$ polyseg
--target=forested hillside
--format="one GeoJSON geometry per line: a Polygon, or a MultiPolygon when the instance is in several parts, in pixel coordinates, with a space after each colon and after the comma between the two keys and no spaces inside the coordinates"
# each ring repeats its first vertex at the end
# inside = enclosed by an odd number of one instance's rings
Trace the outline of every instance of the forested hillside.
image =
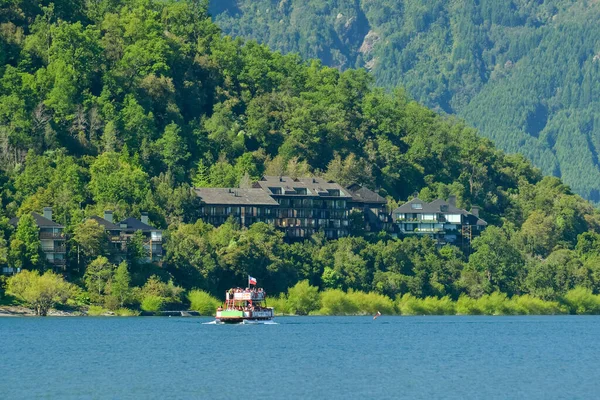
{"type": "Polygon", "coordinates": [[[436,110],[459,115],[506,151],[522,153],[545,173],[561,177],[578,193],[595,202],[600,202],[600,170],[598,159],[600,144],[600,51],[597,39],[600,35],[600,2],[588,0],[548,0],[544,1],[512,0],[450,1],[436,0],[211,0],[211,10],[217,22],[226,34],[254,39],[284,53],[297,52],[306,58],[320,58],[327,65],[342,69],[364,67],[371,71],[377,84],[388,88],[405,87],[412,98],[436,110]]]}
{"type": "Polygon", "coordinates": [[[407,98],[402,90],[389,94],[373,86],[372,79],[364,70],[339,71],[314,61],[302,62],[298,56],[270,52],[265,46],[221,35],[202,2],[134,0],[88,2],[72,0],[46,4],[31,0],[2,1],[0,12],[0,204],[0,263],[39,271],[45,268],[32,219],[24,216],[45,206],[53,207],[55,219],[66,226],[71,254],[67,276],[89,294],[78,299],[113,308],[133,303],[163,304],[181,301],[181,287],[203,289],[219,294],[227,287],[240,285],[250,273],[271,293],[279,293],[303,279],[319,287],[375,291],[392,297],[410,292],[413,296],[479,296],[499,290],[508,294],[527,293],[553,300],[579,285],[600,293],[600,220],[598,212],[557,178],[545,177],[520,155],[506,155],[463,123],[441,116],[407,98]],[[265,174],[322,175],[344,184],[362,183],[388,197],[391,206],[417,192],[424,201],[455,194],[459,207],[482,206],[482,216],[492,225],[473,244],[471,255],[449,245],[439,250],[429,238],[396,240],[386,235],[357,235],[328,243],[320,233],[306,242],[288,244],[274,227],[260,223],[243,230],[232,222],[216,228],[196,220],[196,200],[190,186],[231,187],[265,174]],[[166,230],[164,263],[160,267],[142,263],[141,247],[131,243],[126,262],[118,268],[108,262],[104,230],[83,218],[113,209],[115,221],[149,211],[151,224],[166,230]],[[16,231],[8,223],[8,217],[22,216],[16,231]]]}

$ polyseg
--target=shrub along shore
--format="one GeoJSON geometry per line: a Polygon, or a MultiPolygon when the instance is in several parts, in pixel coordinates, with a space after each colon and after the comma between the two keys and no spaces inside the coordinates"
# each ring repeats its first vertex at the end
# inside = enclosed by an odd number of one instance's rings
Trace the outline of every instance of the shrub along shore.
{"type": "MultiPolygon", "coordinates": [[[[590,288],[576,287],[555,300],[545,300],[528,294],[508,296],[500,291],[475,298],[462,294],[455,300],[448,296],[418,298],[408,293],[398,296],[394,299],[379,293],[350,290],[346,292],[339,289],[328,289],[321,291],[304,279],[277,297],[267,298],[266,305],[274,308],[276,315],[311,315],[334,316],[373,315],[379,312],[384,315],[555,315],[563,314],[582,315],[600,315],[600,295],[595,295],[590,288]]],[[[111,308],[90,304],[88,294],[76,286],[66,282],[58,275],[51,273],[40,275],[36,272],[25,271],[9,279],[7,295],[0,299],[0,316],[29,315],[48,315],[131,316],[159,314],[163,311],[192,309],[203,316],[213,316],[217,307],[224,303],[203,290],[192,290],[186,293],[180,288],[151,279],[153,284],[127,294],[127,299],[111,308]],[[51,312],[54,307],[59,310],[51,312]]]]}

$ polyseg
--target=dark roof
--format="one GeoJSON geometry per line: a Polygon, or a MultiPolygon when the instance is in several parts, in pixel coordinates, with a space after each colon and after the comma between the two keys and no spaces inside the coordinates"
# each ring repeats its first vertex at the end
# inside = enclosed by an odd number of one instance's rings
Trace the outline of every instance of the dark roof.
{"type": "MultiPolygon", "coordinates": [[[[41,228],[51,227],[60,228],[64,228],[63,226],[51,220],[46,218],[39,214],[35,212],[31,212],[31,216],[32,215],[37,226],[41,228]]],[[[9,223],[14,226],[18,225],[19,218],[15,217],[10,220],[9,223]]]]}
{"type": "Polygon", "coordinates": [[[259,188],[249,189],[209,188],[195,188],[194,191],[204,204],[221,205],[236,205],[241,206],[264,205],[278,206],[280,204],[275,200],[264,190],[259,188]]]}
{"type": "MultiPolygon", "coordinates": [[[[139,231],[137,230],[146,231],[160,231],[160,230],[144,223],[137,219],[132,217],[130,217],[120,222],[119,224],[126,224],[127,226],[126,230],[129,231],[139,231]]],[[[123,229],[125,228],[121,228],[119,229],[123,229]]]]}
{"type": "Polygon", "coordinates": [[[393,213],[407,213],[430,212],[426,210],[428,203],[421,200],[421,199],[417,198],[413,198],[413,199],[405,203],[394,210],[393,213]],[[418,204],[419,202],[422,206],[423,207],[420,209],[416,209],[412,208],[412,204],[418,204]]]}
{"type": "Polygon", "coordinates": [[[374,203],[387,204],[387,200],[375,192],[369,189],[358,184],[354,184],[347,187],[347,189],[350,193],[352,197],[352,201],[356,202],[365,203],[374,203]]]}
{"type": "Polygon", "coordinates": [[[107,230],[121,230],[120,226],[113,223],[105,219],[98,216],[92,216],[87,219],[94,220],[95,220],[98,224],[102,226],[107,230]]]}
{"type": "Polygon", "coordinates": [[[413,199],[397,208],[393,212],[394,214],[401,213],[399,214],[414,213],[423,213],[432,214],[436,213],[447,214],[460,214],[465,216],[470,225],[488,226],[487,222],[480,218],[463,209],[460,209],[441,199],[435,200],[429,203],[423,201],[418,198],[413,198],[413,199]],[[422,203],[422,209],[413,209],[411,205],[418,203],[422,203]],[[442,206],[446,209],[442,212],[442,206]]]}
{"type": "Polygon", "coordinates": [[[349,191],[336,183],[322,178],[310,177],[306,177],[292,178],[288,176],[263,176],[254,186],[262,189],[271,194],[276,194],[270,188],[281,188],[281,193],[276,195],[304,196],[321,197],[351,198],[349,191]],[[339,196],[332,195],[328,190],[335,190],[339,191],[339,196]],[[306,194],[299,193],[294,189],[306,189],[306,194]]]}
{"type": "Polygon", "coordinates": [[[439,199],[428,203],[418,198],[413,198],[413,199],[394,210],[394,213],[427,213],[458,214],[467,215],[468,213],[464,210],[458,208],[450,204],[446,201],[439,199]],[[419,204],[419,202],[422,206],[422,208],[418,209],[413,208],[413,204],[419,204]],[[444,211],[441,209],[444,208],[444,211]]]}

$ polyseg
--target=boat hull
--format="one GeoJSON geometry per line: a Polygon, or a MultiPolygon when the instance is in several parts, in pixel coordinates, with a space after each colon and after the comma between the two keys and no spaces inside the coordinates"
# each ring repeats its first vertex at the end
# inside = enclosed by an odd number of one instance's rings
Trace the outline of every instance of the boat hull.
{"type": "Polygon", "coordinates": [[[221,310],[216,312],[216,320],[223,323],[259,323],[272,320],[274,315],[272,307],[258,311],[227,310],[221,310]]]}

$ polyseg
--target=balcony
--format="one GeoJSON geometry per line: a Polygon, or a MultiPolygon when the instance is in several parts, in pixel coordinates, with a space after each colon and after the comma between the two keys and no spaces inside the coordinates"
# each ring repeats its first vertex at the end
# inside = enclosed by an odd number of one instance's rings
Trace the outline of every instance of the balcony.
{"type": "Polygon", "coordinates": [[[64,240],[65,238],[64,234],[61,232],[62,233],[46,232],[40,232],[39,234],[39,238],[42,239],[53,239],[64,240]]]}
{"type": "Polygon", "coordinates": [[[46,253],[66,253],[66,246],[62,245],[63,246],[42,246],[42,251],[46,253]]]}
{"type": "Polygon", "coordinates": [[[51,260],[48,260],[48,262],[56,266],[65,266],[66,264],[66,260],[64,259],[55,259],[51,260]]]}

